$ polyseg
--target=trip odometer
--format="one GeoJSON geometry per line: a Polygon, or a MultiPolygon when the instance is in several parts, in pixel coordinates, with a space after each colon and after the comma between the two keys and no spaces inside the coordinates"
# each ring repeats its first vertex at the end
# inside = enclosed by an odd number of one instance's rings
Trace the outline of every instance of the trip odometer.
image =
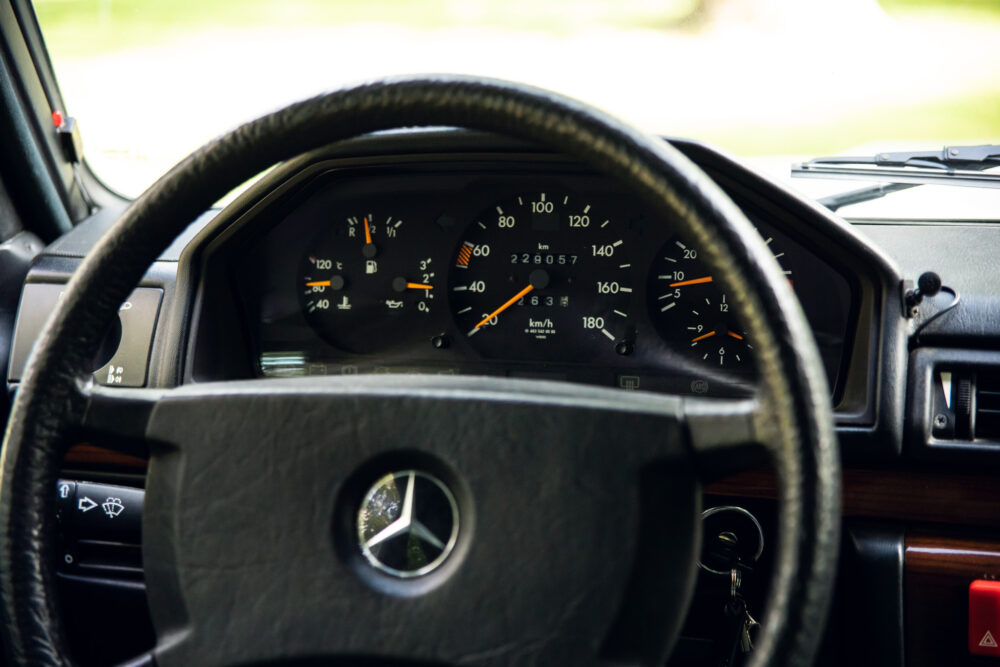
{"type": "Polygon", "coordinates": [[[589,202],[566,195],[538,192],[502,202],[485,211],[468,226],[452,261],[448,291],[453,312],[460,331],[477,351],[486,357],[536,361],[587,361],[601,354],[630,354],[634,345],[634,328],[628,324],[631,301],[630,267],[624,225],[596,210],[589,202]]]}

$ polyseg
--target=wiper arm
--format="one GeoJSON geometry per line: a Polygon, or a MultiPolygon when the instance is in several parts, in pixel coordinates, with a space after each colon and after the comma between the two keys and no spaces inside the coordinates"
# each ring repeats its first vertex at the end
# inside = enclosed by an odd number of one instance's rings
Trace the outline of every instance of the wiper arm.
{"type": "Polygon", "coordinates": [[[877,185],[858,189],[825,197],[818,200],[818,203],[832,211],[836,211],[842,207],[881,198],[891,193],[916,187],[918,184],[906,183],[884,183],[877,185]]]}
{"type": "Polygon", "coordinates": [[[982,172],[1000,166],[1000,145],[980,145],[976,146],[947,146],[938,151],[882,152],[872,156],[840,156],[816,158],[790,167],[792,177],[879,181],[878,185],[824,198],[819,202],[834,211],[843,206],[879,198],[891,193],[919,185],[933,183],[971,187],[1000,188],[1000,174],[982,172]]]}

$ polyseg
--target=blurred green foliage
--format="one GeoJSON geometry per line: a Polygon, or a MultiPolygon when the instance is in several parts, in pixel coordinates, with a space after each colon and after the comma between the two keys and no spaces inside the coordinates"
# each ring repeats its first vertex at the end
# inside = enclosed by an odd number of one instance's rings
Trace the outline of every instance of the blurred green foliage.
{"type": "MultiPolygon", "coordinates": [[[[454,26],[486,26],[501,30],[532,30],[560,34],[592,26],[697,31],[707,5],[740,0],[403,0],[36,0],[35,8],[58,69],[61,62],[177,40],[197,30],[238,30],[242,28],[295,28],[372,22],[392,23],[417,28],[436,28],[454,26]]],[[[739,123],[696,129],[697,138],[710,141],[742,155],[821,154],[868,142],[925,141],[933,144],[1000,139],[1000,80],[993,87],[916,105],[891,105],[875,99],[868,108],[822,119],[805,118],[791,126],[755,126],[739,123]]],[[[950,20],[1000,24],[1000,0],[877,0],[890,15],[931,19],[944,15],[950,20]]]]}
{"type": "MultiPolygon", "coordinates": [[[[419,27],[444,27],[456,25],[481,25],[504,29],[539,30],[557,33],[571,31],[583,25],[600,25],[626,28],[671,29],[696,27],[707,5],[731,0],[618,0],[611,2],[596,0],[39,0],[33,3],[51,49],[59,55],[90,55],[165,41],[195,29],[340,25],[361,22],[384,22],[419,27]]],[[[876,0],[889,14],[933,17],[946,14],[951,19],[1000,21],[1000,0],[876,0]]]]}
{"type": "Polygon", "coordinates": [[[368,22],[394,23],[412,27],[485,26],[502,29],[538,30],[556,33],[568,32],[585,25],[603,25],[627,28],[640,27],[655,29],[677,26],[697,10],[702,0],[618,0],[614,3],[595,0],[169,0],[36,0],[34,5],[51,50],[58,55],[89,55],[162,42],[197,29],[265,27],[273,28],[334,25],[368,22]]]}
{"type": "Polygon", "coordinates": [[[779,128],[770,125],[762,127],[747,126],[731,127],[721,130],[708,127],[700,132],[696,138],[716,144],[740,155],[822,155],[842,152],[845,146],[868,144],[891,144],[895,142],[909,142],[931,147],[952,144],[979,143],[1000,143],[1000,81],[993,90],[974,91],[965,96],[954,96],[924,104],[863,109],[839,118],[803,122],[779,128]]]}
{"type": "Polygon", "coordinates": [[[983,20],[1000,22],[1000,0],[878,0],[880,5],[891,15],[901,16],[918,16],[922,15],[932,18],[946,15],[951,19],[955,19],[976,21],[983,20]]]}

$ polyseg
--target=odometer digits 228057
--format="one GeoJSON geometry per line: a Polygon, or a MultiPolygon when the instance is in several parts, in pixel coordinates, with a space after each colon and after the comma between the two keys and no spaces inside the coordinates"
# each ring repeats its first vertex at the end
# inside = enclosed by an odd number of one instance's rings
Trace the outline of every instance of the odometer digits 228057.
{"type": "Polygon", "coordinates": [[[629,354],[633,348],[634,334],[628,322],[632,291],[624,225],[581,198],[546,191],[517,196],[491,207],[469,224],[452,258],[448,291],[451,307],[460,332],[483,357],[535,361],[587,361],[603,354],[629,354]]]}

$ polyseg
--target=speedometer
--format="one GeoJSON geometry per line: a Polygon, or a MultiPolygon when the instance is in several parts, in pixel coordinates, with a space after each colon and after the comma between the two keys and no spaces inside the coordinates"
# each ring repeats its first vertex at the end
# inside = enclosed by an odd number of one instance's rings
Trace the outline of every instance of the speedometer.
{"type": "Polygon", "coordinates": [[[561,193],[539,192],[518,196],[490,207],[469,225],[453,256],[448,290],[453,313],[462,335],[484,357],[539,361],[586,361],[603,354],[630,354],[634,345],[634,328],[628,323],[631,301],[630,264],[624,226],[610,212],[600,211],[588,201],[561,193]]]}

